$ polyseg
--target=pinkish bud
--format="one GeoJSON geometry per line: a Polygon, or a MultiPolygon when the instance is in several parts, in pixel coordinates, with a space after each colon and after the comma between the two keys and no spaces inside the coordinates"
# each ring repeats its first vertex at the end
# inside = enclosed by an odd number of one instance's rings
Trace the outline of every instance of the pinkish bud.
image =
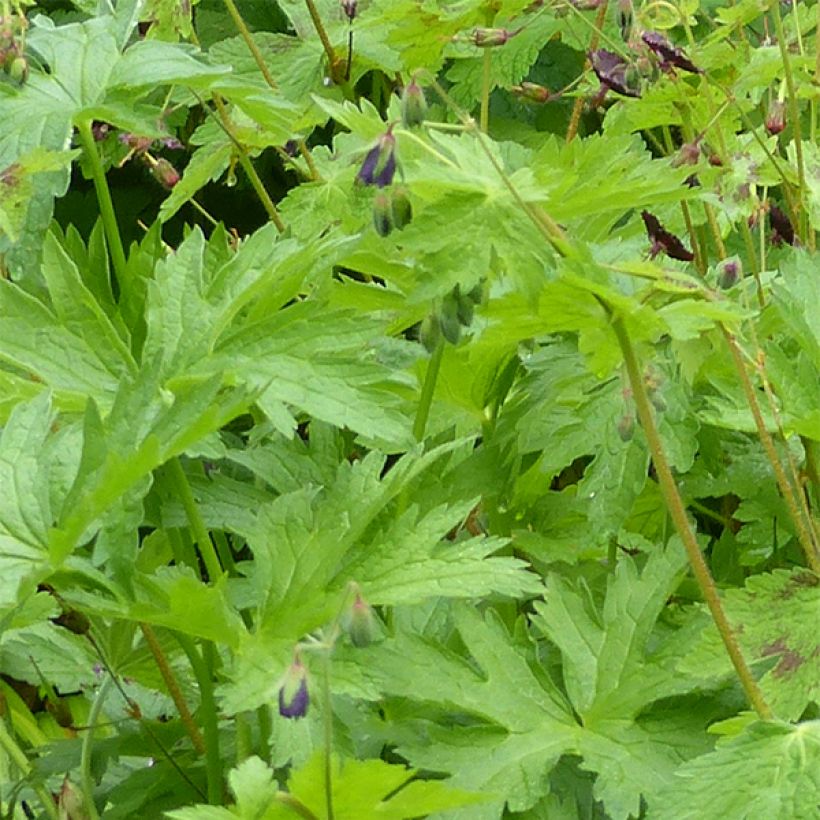
{"type": "Polygon", "coordinates": [[[511,91],[517,96],[526,100],[538,103],[545,103],[551,99],[552,95],[549,89],[543,86],[533,83],[524,81],[519,85],[511,86],[511,91]]]}
{"type": "Polygon", "coordinates": [[[361,648],[365,647],[372,643],[375,637],[375,627],[372,609],[358,591],[354,601],[349,610],[346,621],[346,629],[354,646],[361,648]]]}
{"type": "Polygon", "coordinates": [[[343,12],[349,21],[351,22],[357,17],[358,5],[357,0],[340,0],[340,4],[343,12]]]}
{"type": "Polygon", "coordinates": [[[785,102],[780,100],[774,100],[770,106],[765,119],[765,127],[767,132],[771,135],[776,135],[781,133],[785,128],[786,123],[785,114],[785,102]]]}
{"type": "Polygon", "coordinates": [[[424,121],[427,110],[427,102],[423,91],[414,78],[404,88],[401,101],[402,119],[403,125],[408,128],[421,125],[424,121]]]}
{"type": "Polygon", "coordinates": [[[729,259],[722,260],[718,266],[718,275],[717,280],[720,288],[726,290],[730,289],[742,276],[742,266],[740,261],[736,256],[729,259]]]}
{"type": "Polygon", "coordinates": [[[165,188],[170,190],[179,182],[180,176],[179,172],[174,168],[168,160],[161,158],[151,167],[151,172],[155,179],[165,188]]]}
{"type": "Polygon", "coordinates": [[[514,34],[505,29],[493,28],[476,28],[472,33],[469,40],[476,46],[482,48],[495,47],[505,45],[512,37],[514,34]]]}

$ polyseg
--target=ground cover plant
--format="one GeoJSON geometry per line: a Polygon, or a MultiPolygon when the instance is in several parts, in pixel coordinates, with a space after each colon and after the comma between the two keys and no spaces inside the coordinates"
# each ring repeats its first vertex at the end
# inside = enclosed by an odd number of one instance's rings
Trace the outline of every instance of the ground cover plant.
{"type": "Polygon", "coordinates": [[[0,799],[2,818],[465,818],[814,819],[820,810],[820,284],[815,254],[820,218],[820,154],[817,147],[820,3],[575,0],[325,0],[71,1],[35,5],[3,1],[0,46],[0,799]]]}

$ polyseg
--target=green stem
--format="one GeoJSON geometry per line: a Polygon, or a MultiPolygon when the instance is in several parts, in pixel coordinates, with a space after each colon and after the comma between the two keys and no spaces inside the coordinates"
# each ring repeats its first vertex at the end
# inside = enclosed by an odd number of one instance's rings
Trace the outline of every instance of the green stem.
{"type": "Polygon", "coordinates": [[[99,816],[94,799],[94,787],[91,763],[94,735],[104,702],[112,685],[112,678],[107,676],[101,685],[90,710],[87,723],[88,727],[82,741],[80,765],[82,789],[84,796],[89,820],[98,820],[99,816]]]}
{"type": "MultiPolygon", "coordinates": [[[[28,777],[32,772],[32,768],[26,756],[13,737],[8,731],[4,720],[0,717],[0,746],[24,777],[28,777]]],[[[42,783],[34,782],[32,786],[40,801],[46,814],[53,820],[58,820],[58,812],[50,793],[42,783]]]]}
{"type": "Polygon", "coordinates": [[[340,66],[335,50],[331,44],[326,30],[313,0],[305,0],[307,8],[315,29],[318,35],[328,60],[330,75],[334,82],[340,83],[344,81],[344,66],[340,66]]]}
{"type": "Polygon", "coordinates": [[[798,215],[799,219],[797,225],[802,240],[807,241],[807,223],[805,209],[801,206],[808,190],[806,181],[802,142],[802,130],[800,120],[800,114],[787,41],[783,25],[779,0],[775,0],[769,4],[774,22],[785,77],[791,122],[796,155],[799,184],[800,185],[799,200],[801,204],[798,215]]]}
{"type": "MultiPolygon", "coordinates": [[[[608,1],[604,0],[598,8],[596,18],[593,25],[593,29],[587,50],[587,54],[596,50],[600,41],[601,33],[603,27],[606,21],[606,17],[608,8],[608,1]]],[[[566,136],[566,143],[571,142],[577,134],[584,105],[586,101],[585,97],[579,96],[575,100],[571,114],[566,136]]],[[[589,68],[590,63],[588,59],[585,64],[585,71],[589,68]]],[[[586,20],[585,16],[581,15],[582,19],[586,20]]]]}
{"type": "Polygon", "coordinates": [[[686,551],[694,575],[740,681],[750,703],[761,719],[771,719],[772,713],[747,665],[721,604],[715,583],[703,558],[666,456],[655,421],[639,363],[623,319],[613,314],[608,305],[602,303],[612,319],[612,327],[621,348],[636,407],[636,411],[647,440],[663,497],[674,525],[686,551]]]}
{"type": "Polygon", "coordinates": [[[176,632],[173,634],[188,658],[196,678],[200,694],[200,706],[198,711],[204,734],[208,802],[213,805],[220,805],[224,800],[223,788],[224,778],[220,752],[220,742],[218,726],[218,716],[214,694],[214,653],[213,644],[205,642],[201,657],[195,644],[189,636],[176,632]]]}
{"type": "Polygon", "coordinates": [[[253,57],[265,80],[272,89],[276,90],[277,86],[266,64],[262,54],[254,40],[252,35],[233,0],[223,0],[224,3],[229,13],[253,57]]]}
{"type": "Polygon", "coordinates": [[[212,541],[203,520],[192,491],[190,484],[179,459],[175,457],[168,461],[167,467],[173,483],[184,508],[187,518],[207,571],[211,583],[215,582],[222,576],[223,572],[212,541]]]}
{"type": "Polygon", "coordinates": [[[820,508],[820,459],[818,456],[818,442],[805,436],[801,436],[801,441],[804,447],[805,459],[805,472],[814,491],[815,503],[820,508]]]}
{"type": "Polygon", "coordinates": [[[256,713],[259,732],[259,740],[258,755],[265,761],[270,763],[271,757],[271,748],[272,722],[270,708],[266,704],[257,708],[256,713]]]}
{"type": "Polygon", "coordinates": [[[788,480],[777,453],[772,437],[765,424],[755,390],[749,378],[740,349],[734,336],[724,327],[723,334],[730,351],[746,399],[752,414],[757,431],[767,457],[772,466],[776,481],[788,510],[800,544],[809,565],[815,572],[820,572],[820,555],[802,515],[792,486],[788,480]]]}
{"type": "Polygon", "coordinates": [[[107,240],[115,274],[121,289],[126,278],[126,258],[113,203],[107,181],[104,168],[91,129],[91,121],[86,119],[79,122],[77,127],[84,154],[90,167],[105,234],[107,240]]]}
{"type": "Polygon", "coordinates": [[[141,630],[179,714],[183,724],[192,742],[194,748],[200,755],[205,756],[206,749],[202,735],[192,716],[175,675],[167,659],[151,626],[146,623],[140,623],[141,630]]]}
{"type": "Polygon", "coordinates": [[[489,125],[489,106],[491,79],[492,53],[492,49],[488,48],[483,51],[482,74],[482,88],[480,104],[480,128],[482,132],[488,133],[489,125]]]}
{"type": "Polygon", "coordinates": [[[416,441],[422,441],[424,437],[436,384],[440,370],[445,344],[445,340],[440,337],[432,353],[427,367],[413,427],[413,433],[416,441]]]}
{"type": "Polygon", "coordinates": [[[332,772],[333,754],[333,715],[332,711],[330,677],[331,662],[330,649],[324,653],[323,662],[322,688],[323,708],[324,740],[324,783],[326,807],[326,820],[334,820],[332,772]]]}
{"type": "Polygon", "coordinates": [[[320,820],[315,814],[299,800],[289,793],[280,791],[276,793],[276,800],[280,803],[286,806],[305,820],[320,820]]]}

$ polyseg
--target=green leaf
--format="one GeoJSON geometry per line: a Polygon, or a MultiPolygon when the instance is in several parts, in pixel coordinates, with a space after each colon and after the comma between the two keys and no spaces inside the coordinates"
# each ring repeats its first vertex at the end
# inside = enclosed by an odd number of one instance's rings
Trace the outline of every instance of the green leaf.
{"type": "Polygon", "coordinates": [[[677,772],[676,781],[662,794],[662,808],[650,812],[650,817],[666,820],[697,820],[704,817],[720,817],[726,820],[743,820],[752,816],[793,818],[803,820],[815,817],[820,798],[820,721],[811,721],[796,725],[758,722],[748,727],[743,733],[720,744],[713,753],[688,761],[677,772]]]}

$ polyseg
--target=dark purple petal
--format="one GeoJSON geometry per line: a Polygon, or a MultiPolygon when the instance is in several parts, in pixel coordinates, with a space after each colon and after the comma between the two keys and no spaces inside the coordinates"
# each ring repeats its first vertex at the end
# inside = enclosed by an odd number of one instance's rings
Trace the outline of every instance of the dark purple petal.
{"type": "Polygon", "coordinates": [[[793,227],[787,215],[775,205],[770,205],[769,210],[769,218],[773,233],[771,238],[774,245],[783,243],[791,245],[795,245],[795,235],[793,227]]]}
{"type": "Polygon", "coordinates": [[[605,49],[600,49],[589,54],[593,70],[600,81],[604,86],[625,96],[636,98],[641,96],[639,91],[631,87],[627,81],[626,74],[629,64],[618,55],[605,49]]]}
{"type": "Polygon", "coordinates": [[[703,73],[701,69],[694,65],[686,55],[683,50],[674,45],[662,35],[656,32],[648,31],[644,31],[641,36],[644,42],[655,54],[659,56],[664,64],[671,65],[693,73],[703,73]]]}
{"type": "Polygon", "coordinates": [[[396,170],[395,149],[395,139],[389,129],[388,132],[380,137],[377,143],[367,154],[357,175],[357,180],[366,185],[375,185],[379,187],[386,187],[391,184],[396,170]]]}
{"type": "Polygon", "coordinates": [[[653,259],[658,253],[663,252],[671,258],[683,261],[690,261],[694,260],[694,254],[686,248],[678,238],[662,227],[658,219],[647,211],[642,211],[641,215],[647,233],[652,245],[650,254],[653,259]]]}
{"type": "Polygon", "coordinates": [[[281,716],[290,719],[297,719],[305,716],[309,705],[309,696],[306,677],[302,677],[295,692],[287,700],[285,692],[285,686],[281,687],[278,694],[279,712],[281,716]]]}

